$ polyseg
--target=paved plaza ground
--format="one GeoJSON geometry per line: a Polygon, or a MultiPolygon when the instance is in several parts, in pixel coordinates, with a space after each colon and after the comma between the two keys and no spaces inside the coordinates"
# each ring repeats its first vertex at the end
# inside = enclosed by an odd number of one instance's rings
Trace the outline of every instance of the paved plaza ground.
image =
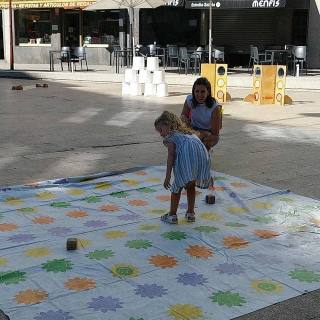
{"type": "MultiPolygon", "coordinates": [[[[160,138],[153,128],[153,120],[164,110],[170,110],[176,113],[180,113],[185,97],[190,91],[194,78],[183,76],[181,84],[175,79],[169,87],[169,97],[162,98],[148,97],[121,97],[121,86],[119,82],[81,81],[68,80],[60,81],[47,79],[39,82],[48,84],[49,88],[34,88],[38,80],[0,78],[0,186],[28,183],[34,181],[102,172],[120,170],[143,165],[165,165],[166,154],[160,138]],[[11,86],[20,84],[24,86],[24,91],[11,91],[11,86]]],[[[302,90],[297,89],[297,82],[286,91],[294,101],[294,105],[282,107],[266,105],[256,106],[243,102],[243,98],[250,92],[250,87],[232,86],[229,90],[233,100],[224,105],[223,127],[220,143],[215,147],[213,166],[215,170],[280,189],[289,189],[295,193],[320,200],[320,80],[319,76],[304,78],[312,84],[312,89],[307,90],[302,76],[300,78],[302,90]]],[[[277,304],[238,319],[286,319],[295,320],[320,319],[320,290],[277,304]]]]}

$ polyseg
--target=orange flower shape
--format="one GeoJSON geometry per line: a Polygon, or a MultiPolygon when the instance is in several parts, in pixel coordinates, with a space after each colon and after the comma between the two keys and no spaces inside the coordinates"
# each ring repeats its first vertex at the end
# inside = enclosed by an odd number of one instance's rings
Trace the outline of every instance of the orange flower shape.
{"type": "Polygon", "coordinates": [[[11,231],[17,229],[18,227],[17,225],[9,223],[2,223],[4,224],[0,224],[0,231],[11,231]]]}
{"type": "Polygon", "coordinates": [[[131,199],[133,200],[129,200],[128,203],[129,205],[136,206],[145,206],[149,204],[149,202],[145,200],[137,199],[131,199]]]}
{"type": "Polygon", "coordinates": [[[38,217],[37,217],[32,220],[34,222],[32,223],[39,224],[51,224],[54,220],[55,219],[49,216],[40,216],[38,217]]]}
{"type": "Polygon", "coordinates": [[[157,255],[155,256],[151,256],[153,257],[149,258],[149,263],[161,268],[171,268],[177,265],[177,260],[173,257],[165,255],[157,255]]]}
{"type": "Polygon", "coordinates": [[[195,245],[191,245],[193,246],[189,246],[186,250],[187,253],[191,256],[198,258],[208,259],[209,257],[213,255],[213,251],[207,247],[205,246],[195,245]]]}
{"type": "Polygon", "coordinates": [[[245,183],[241,182],[234,182],[229,184],[233,186],[233,187],[240,188],[246,188],[249,186],[245,183]]]}
{"type": "Polygon", "coordinates": [[[171,196],[169,195],[160,195],[156,196],[156,198],[157,199],[164,202],[166,201],[170,201],[171,200],[171,196]]]}
{"type": "Polygon", "coordinates": [[[48,297],[48,293],[45,291],[41,290],[37,290],[27,289],[29,290],[21,291],[16,295],[15,294],[15,298],[18,304],[35,304],[40,303],[48,297]]]}
{"type": "Polygon", "coordinates": [[[272,238],[280,235],[278,234],[280,233],[271,230],[257,229],[255,231],[254,229],[254,234],[259,237],[263,239],[267,239],[272,238]]]}
{"type": "Polygon", "coordinates": [[[223,241],[224,241],[224,245],[229,248],[232,248],[237,249],[242,248],[248,246],[249,242],[246,240],[242,238],[233,236],[228,236],[230,237],[225,237],[223,241]]]}
{"type": "Polygon", "coordinates": [[[121,209],[116,205],[110,204],[108,205],[103,205],[99,208],[101,211],[108,212],[113,212],[118,211],[121,209]]]}
{"type": "Polygon", "coordinates": [[[71,210],[73,211],[69,211],[65,214],[68,216],[74,218],[81,218],[89,215],[88,214],[86,211],[82,210],[71,210]]]}
{"type": "Polygon", "coordinates": [[[93,279],[85,278],[81,278],[78,277],[70,279],[69,280],[65,282],[64,287],[70,290],[78,291],[82,291],[89,290],[96,287],[96,283],[93,279]]]}
{"type": "Polygon", "coordinates": [[[143,176],[147,175],[147,173],[143,171],[137,171],[135,174],[139,176],[143,176]]]}
{"type": "Polygon", "coordinates": [[[224,191],[227,189],[225,187],[221,186],[211,186],[210,185],[209,190],[218,191],[224,191]]]}
{"type": "MultiPolygon", "coordinates": [[[[196,195],[198,195],[202,193],[203,192],[201,192],[197,190],[196,191],[196,195]]],[[[182,193],[182,195],[187,195],[187,192],[184,190],[182,193]]]]}

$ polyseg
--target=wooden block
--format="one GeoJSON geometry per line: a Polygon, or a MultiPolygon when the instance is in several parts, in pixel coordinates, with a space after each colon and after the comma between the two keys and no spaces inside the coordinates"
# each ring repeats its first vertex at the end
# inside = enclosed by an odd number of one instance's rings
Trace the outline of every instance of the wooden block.
{"type": "Polygon", "coordinates": [[[48,84],[44,83],[46,84],[43,84],[43,88],[48,88],[48,84]]]}
{"type": "Polygon", "coordinates": [[[37,88],[42,87],[42,84],[37,83],[36,86],[37,88]]]}
{"type": "Polygon", "coordinates": [[[67,241],[66,246],[67,250],[76,250],[77,248],[77,238],[68,238],[67,241]]]}
{"type": "Polygon", "coordinates": [[[206,198],[206,203],[209,204],[214,204],[215,202],[215,195],[211,194],[207,195],[206,196],[205,200],[206,198]]]}

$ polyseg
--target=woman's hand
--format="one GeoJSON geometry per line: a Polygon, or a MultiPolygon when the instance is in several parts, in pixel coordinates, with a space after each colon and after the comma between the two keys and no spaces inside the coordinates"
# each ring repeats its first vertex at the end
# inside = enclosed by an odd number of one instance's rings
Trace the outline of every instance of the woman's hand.
{"type": "Polygon", "coordinates": [[[166,176],[166,177],[163,184],[164,188],[168,190],[171,186],[170,181],[171,177],[170,176],[166,176]]]}

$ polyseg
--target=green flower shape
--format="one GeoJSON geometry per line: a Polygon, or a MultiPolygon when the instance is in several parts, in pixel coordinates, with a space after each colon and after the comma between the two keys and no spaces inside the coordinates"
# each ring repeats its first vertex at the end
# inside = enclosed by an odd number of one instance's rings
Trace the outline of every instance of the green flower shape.
{"type": "Polygon", "coordinates": [[[0,272],[0,283],[3,283],[7,285],[12,284],[16,284],[22,281],[25,281],[25,272],[16,271],[12,271],[10,272],[0,272]]]}
{"type": "Polygon", "coordinates": [[[42,268],[46,270],[48,272],[56,272],[54,273],[61,272],[65,272],[68,270],[72,269],[72,265],[71,261],[64,259],[56,259],[48,261],[47,262],[42,264],[42,268]]]}
{"type": "Polygon", "coordinates": [[[127,241],[126,246],[130,248],[139,249],[147,249],[147,248],[152,246],[152,244],[149,240],[137,239],[138,240],[133,240],[127,241]]]}
{"type": "Polygon", "coordinates": [[[216,181],[220,181],[227,180],[227,178],[222,176],[218,176],[214,177],[215,182],[216,181]]]}
{"type": "Polygon", "coordinates": [[[110,257],[114,256],[114,252],[111,250],[95,250],[85,255],[90,259],[94,259],[97,260],[108,259],[110,257]]]}
{"type": "Polygon", "coordinates": [[[310,271],[304,268],[297,268],[292,271],[289,272],[289,276],[293,279],[300,280],[298,281],[310,283],[315,282],[320,282],[320,273],[315,273],[317,272],[310,271]]]}
{"type": "Polygon", "coordinates": [[[160,235],[163,237],[170,240],[180,240],[185,239],[187,238],[187,234],[185,232],[177,231],[169,231],[171,232],[166,232],[160,235]]]}
{"type": "Polygon", "coordinates": [[[262,216],[260,217],[256,217],[255,216],[254,221],[257,222],[265,224],[268,224],[274,222],[274,219],[271,217],[266,216],[262,216]]]}
{"type": "Polygon", "coordinates": [[[242,306],[247,301],[242,297],[238,294],[240,293],[234,293],[230,291],[217,291],[219,292],[214,292],[211,297],[210,297],[212,301],[217,303],[220,305],[226,305],[229,307],[238,306],[242,306]]]}
{"type": "Polygon", "coordinates": [[[159,226],[158,225],[154,225],[148,224],[150,225],[143,225],[138,228],[142,231],[154,231],[159,229],[159,226]]]}
{"type": "Polygon", "coordinates": [[[128,193],[123,191],[118,191],[120,192],[114,192],[110,193],[110,196],[118,198],[125,198],[129,195],[128,193]]]}
{"type": "Polygon", "coordinates": [[[65,208],[71,206],[70,202],[62,201],[58,202],[52,202],[50,205],[50,206],[58,208],[65,208]]]}
{"type": "Polygon", "coordinates": [[[145,193],[151,193],[156,192],[156,190],[148,187],[144,187],[137,190],[137,191],[145,193]]]}
{"type": "Polygon", "coordinates": [[[234,227],[245,227],[248,225],[237,222],[227,222],[226,221],[225,226],[234,227]]]}
{"type": "Polygon", "coordinates": [[[219,228],[212,226],[197,226],[199,227],[195,227],[194,229],[200,232],[210,233],[211,232],[215,232],[219,230],[219,228]]]}
{"type": "Polygon", "coordinates": [[[36,212],[36,209],[32,207],[24,207],[26,208],[21,208],[17,210],[21,212],[24,213],[32,213],[36,212]]]}
{"type": "Polygon", "coordinates": [[[287,197],[279,197],[278,199],[281,201],[285,202],[290,203],[294,202],[294,199],[287,197]]]}
{"type": "Polygon", "coordinates": [[[90,196],[88,197],[84,198],[86,199],[82,199],[88,203],[95,203],[103,201],[101,199],[101,197],[95,196],[90,196]]]}

